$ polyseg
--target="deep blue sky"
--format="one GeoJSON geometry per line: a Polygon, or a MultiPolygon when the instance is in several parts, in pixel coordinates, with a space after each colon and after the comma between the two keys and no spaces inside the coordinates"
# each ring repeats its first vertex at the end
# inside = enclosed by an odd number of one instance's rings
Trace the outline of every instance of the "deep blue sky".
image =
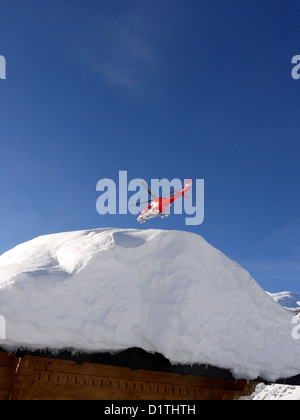
{"type": "Polygon", "coordinates": [[[151,178],[205,179],[205,220],[200,226],[184,226],[184,215],[174,215],[164,220],[156,219],[141,227],[187,230],[200,234],[210,243],[244,266],[264,289],[271,291],[291,290],[300,294],[300,175],[300,81],[291,77],[292,57],[300,53],[300,2],[291,0],[97,0],[2,0],[0,7],[0,55],[5,56],[7,64],[7,80],[0,80],[0,253],[20,243],[42,234],[108,226],[140,228],[132,214],[100,216],[96,211],[96,182],[102,178],[118,179],[118,170],[127,170],[129,179],[142,177],[150,182],[151,178]]]}

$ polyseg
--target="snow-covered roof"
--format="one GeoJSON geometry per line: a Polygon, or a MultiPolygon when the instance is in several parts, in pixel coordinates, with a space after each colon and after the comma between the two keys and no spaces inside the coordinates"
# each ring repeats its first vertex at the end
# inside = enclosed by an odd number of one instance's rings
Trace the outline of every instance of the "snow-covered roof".
{"type": "Polygon", "coordinates": [[[259,286],[246,270],[209,244],[200,235],[179,231],[122,229],[106,228],[45,235],[20,245],[0,256],[0,313],[6,322],[6,340],[0,340],[0,347],[8,349],[23,347],[31,349],[61,349],[68,348],[88,352],[110,351],[114,352],[133,347],[139,347],[149,352],[161,353],[174,364],[206,364],[229,369],[236,378],[254,379],[259,376],[269,380],[300,374],[300,340],[293,338],[292,314],[284,309],[259,286]]]}

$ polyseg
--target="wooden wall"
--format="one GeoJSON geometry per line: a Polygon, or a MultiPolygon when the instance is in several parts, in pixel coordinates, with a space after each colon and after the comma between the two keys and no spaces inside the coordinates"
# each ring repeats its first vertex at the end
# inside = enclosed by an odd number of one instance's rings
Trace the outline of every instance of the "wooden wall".
{"type": "Polygon", "coordinates": [[[0,400],[56,400],[60,399],[68,400],[169,400],[236,399],[243,395],[251,395],[257,383],[240,380],[231,380],[193,375],[182,376],[181,374],[139,369],[135,370],[125,367],[121,367],[92,363],[77,364],[73,361],[45,357],[31,356],[19,357],[0,351],[0,400]]]}
{"type": "Polygon", "coordinates": [[[0,352],[0,400],[8,400],[10,397],[12,391],[12,387],[19,359],[14,355],[10,355],[4,352],[0,352]]]}

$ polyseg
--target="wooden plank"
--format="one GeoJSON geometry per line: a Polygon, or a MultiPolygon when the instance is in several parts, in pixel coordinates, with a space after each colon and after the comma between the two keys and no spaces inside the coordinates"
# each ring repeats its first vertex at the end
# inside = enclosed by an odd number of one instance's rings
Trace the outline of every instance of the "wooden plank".
{"type": "Polygon", "coordinates": [[[0,352],[0,400],[7,400],[10,398],[13,385],[13,381],[17,365],[18,365],[19,358],[14,355],[15,354],[11,354],[4,352],[0,352]]]}
{"type": "Polygon", "coordinates": [[[120,367],[108,365],[91,363],[77,364],[73,361],[31,356],[25,356],[22,360],[22,367],[26,367],[30,369],[35,369],[49,371],[57,371],[67,373],[76,373],[80,374],[84,371],[85,375],[98,375],[102,377],[126,379],[131,379],[141,381],[147,381],[150,374],[153,379],[158,382],[173,384],[184,382],[186,385],[193,386],[215,387],[227,389],[243,389],[247,384],[247,382],[243,380],[228,380],[221,378],[216,378],[193,375],[181,375],[176,373],[172,373],[159,371],[152,371],[140,369],[136,370],[124,367],[120,367]],[[201,378],[201,382],[199,382],[199,378],[201,378]]]}
{"type": "Polygon", "coordinates": [[[34,398],[47,399],[104,399],[129,400],[148,399],[152,400],[169,399],[189,399],[194,398],[199,400],[202,396],[201,391],[196,389],[177,387],[178,394],[164,386],[158,386],[150,381],[147,383],[127,382],[102,380],[96,377],[93,386],[86,377],[68,377],[68,383],[63,384],[58,378],[55,382],[50,378],[42,380],[28,376],[27,381],[23,376],[23,384],[18,395],[18,399],[30,399],[34,398]]]}
{"type": "Polygon", "coordinates": [[[4,352],[0,352],[0,366],[16,366],[19,358],[14,355],[16,354],[12,354],[4,352]]]}
{"type": "Polygon", "coordinates": [[[69,360],[65,360],[35,356],[26,356],[20,359],[15,357],[14,359],[2,354],[0,370],[0,398],[5,399],[9,398],[22,400],[31,399],[42,399],[99,400],[103,399],[110,400],[168,400],[233,399],[240,395],[248,395],[254,386],[244,381],[227,380],[223,379],[192,375],[185,376],[175,373],[146,370],[134,370],[124,367],[90,363],[85,363],[81,365],[69,360]],[[9,366],[2,366],[7,362],[9,366]]]}
{"type": "Polygon", "coordinates": [[[137,375],[138,371],[131,371],[126,368],[114,367],[109,366],[107,370],[105,365],[101,366],[101,371],[106,375],[99,375],[99,366],[95,364],[95,370],[97,374],[92,375],[91,366],[88,366],[88,375],[84,365],[79,366],[81,372],[78,372],[78,366],[75,366],[74,372],[70,372],[70,365],[68,372],[50,369],[50,364],[48,363],[47,370],[38,370],[20,366],[18,373],[18,382],[23,384],[19,388],[18,399],[36,398],[39,396],[43,399],[47,398],[54,399],[151,399],[169,399],[173,400],[202,399],[206,398],[213,399],[220,399],[225,395],[234,397],[238,388],[224,388],[222,383],[218,384],[218,380],[214,383],[212,378],[195,377],[192,378],[195,384],[191,385],[189,378],[180,375],[172,374],[172,379],[169,378],[169,374],[165,373],[157,375],[157,372],[149,371],[144,371],[142,378],[137,375]],[[112,371],[114,375],[109,375],[112,371]]]}

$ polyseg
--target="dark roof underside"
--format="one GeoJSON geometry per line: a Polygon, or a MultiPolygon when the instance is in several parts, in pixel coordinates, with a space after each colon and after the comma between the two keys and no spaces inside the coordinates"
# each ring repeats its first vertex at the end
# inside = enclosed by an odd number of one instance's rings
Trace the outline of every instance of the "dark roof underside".
{"type": "MultiPolygon", "coordinates": [[[[23,357],[26,355],[55,358],[60,359],[71,360],[79,364],[88,363],[93,363],[110,365],[130,368],[136,370],[141,369],[177,373],[183,375],[195,375],[211,377],[217,377],[229,380],[235,379],[229,370],[209,365],[203,364],[183,365],[185,364],[175,365],[171,364],[169,360],[159,353],[149,353],[140,348],[131,348],[115,353],[104,352],[100,353],[88,353],[75,351],[74,349],[66,349],[62,351],[45,350],[37,351],[31,351],[27,349],[20,349],[14,353],[19,357],[23,357]]],[[[289,378],[281,378],[274,383],[292,385],[300,385],[300,374],[289,378]]],[[[269,384],[271,382],[260,377],[252,380],[269,384]]]]}

